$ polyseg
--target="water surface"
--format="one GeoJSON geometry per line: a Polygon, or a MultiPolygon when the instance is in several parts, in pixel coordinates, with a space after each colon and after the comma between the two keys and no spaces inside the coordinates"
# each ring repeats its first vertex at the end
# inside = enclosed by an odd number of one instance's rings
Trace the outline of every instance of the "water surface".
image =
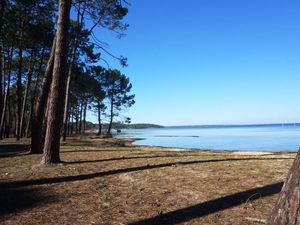
{"type": "Polygon", "coordinates": [[[140,145],[144,145],[170,147],[202,149],[225,150],[244,150],[248,151],[254,150],[265,151],[269,150],[274,151],[297,151],[300,146],[300,124],[290,124],[288,125],[272,125],[240,126],[214,126],[174,127],[160,128],[138,129],[132,129],[122,130],[121,136],[126,137],[143,138],[143,140],[136,141],[135,144],[140,145]]]}

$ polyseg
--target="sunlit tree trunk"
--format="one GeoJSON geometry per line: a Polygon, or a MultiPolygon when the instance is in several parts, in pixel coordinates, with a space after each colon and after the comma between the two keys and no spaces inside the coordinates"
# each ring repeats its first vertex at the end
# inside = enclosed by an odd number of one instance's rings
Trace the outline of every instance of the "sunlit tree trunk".
{"type": "Polygon", "coordinates": [[[56,39],[55,56],[53,72],[53,77],[51,85],[51,89],[48,104],[49,104],[48,109],[47,124],[44,147],[44,154],[41,163],[43,164],[60,163],[60,157],[59,153],[60,147],[60,137],[63,120],[64,104],[65,100],[67,63],[68,33],[70,12],[71,4],[71,0],[59,0],[59,12],[56,39]]]}
{"type": "Polygon", "coordinates": [[[300,225],[300,151],[299,151],[289,172],[285,183],[276,204],[268,221],[268,225],[300,225]]]}

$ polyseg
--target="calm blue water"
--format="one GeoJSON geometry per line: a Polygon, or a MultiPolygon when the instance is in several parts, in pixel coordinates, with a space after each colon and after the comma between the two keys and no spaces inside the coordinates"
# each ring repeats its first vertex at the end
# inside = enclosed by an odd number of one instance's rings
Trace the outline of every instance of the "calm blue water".
{"type": "Polygon", "coordinates": [[[300,146],[300,124],[294,125],[249,126],[229,127],[174,127],[154,129],[131,129],[123,130],[120,136],[127,137],[142,138],[145,140],[136,141],[135,144],[140,145],[161,146],[170,147],[204,149],[223,150],[258,150],[262,151],[266,150],[279,151],[297,151],[300,146]]]}

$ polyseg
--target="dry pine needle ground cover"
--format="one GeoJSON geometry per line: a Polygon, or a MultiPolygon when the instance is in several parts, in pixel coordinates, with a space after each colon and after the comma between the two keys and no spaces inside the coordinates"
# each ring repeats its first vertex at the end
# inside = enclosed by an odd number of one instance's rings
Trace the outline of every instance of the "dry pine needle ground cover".
{"type": "Polygon", "coordinates": [[[262,224],[258,220],[263,220],[267,218],[276,199],[295,155],[291,153],[239,154],[228,152],[194,151],[172,151],[164,148],[131,146],[130,140],[102,139],[90,137],[73,138],[62,144],[61,157],[65,164],[47,167],[38,165],[41,159],[41,155],[30,155],[18,152],[27,149],[28,140],[23,140],[24,145],[16,144],[12,139],[0,143],[0,224],[85,224],[103,224],[112,225],[129,224],[133,225],[148,224],[205,224],[239,225],[262,224]]]}

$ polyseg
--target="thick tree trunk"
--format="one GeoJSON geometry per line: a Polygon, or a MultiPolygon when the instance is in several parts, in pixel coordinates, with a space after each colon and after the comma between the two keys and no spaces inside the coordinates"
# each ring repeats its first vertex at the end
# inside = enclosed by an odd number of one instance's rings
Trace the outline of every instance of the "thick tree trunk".
{"type": "Polygon", "coordinates": [[[23,51],[22,47],[20,47],[19,52],[19,60],[17,78],[16,83],[16,87],[17,105],[17,111],[16,130],[16,139],[19,140],[20,140],[20,126],[21,122],[22,106],[22,93],[23,95],[22,85],[23,59],[23,51]]]}
{"type": "Polygon", "coordinates": [[[51,85],[51,89],[50,96],[48,104],[49,104],[47,122],[47,126],[45,138],[44,150],[44,154],[41,163],[43,164],[60,163],[59,149],[60,151],[60,137],[63,120],[64,104],[65,100],[67,63],[68,33],[70,12],[71,4],[71,0],[59,0],[59,12],[57,30],[56,37],[55,60],[54,59],[53,77],[51,85]]]}
{"type": "Polygon", "coordinates": [[[31,131],[31,154],[39,154],[43,153],[44,138],[43,133],[43,123],[45,118],[45,114],[47,102],[50,90],[50,88],[52,80],[54,63],[55,56],[56,38],[54,38],[51,52],[50,57],[48,61],[45,73],[42,84],[42,88],[37,99],[36,106],[34,110],[33,115],[31,131]]]}
{"type": "Polygon", "coordinates": [[[283,187],[279,197],[270,217],[267,223],[269,225],[300,225],[300,149],[290,170],[286,181],[283,187]]]}

